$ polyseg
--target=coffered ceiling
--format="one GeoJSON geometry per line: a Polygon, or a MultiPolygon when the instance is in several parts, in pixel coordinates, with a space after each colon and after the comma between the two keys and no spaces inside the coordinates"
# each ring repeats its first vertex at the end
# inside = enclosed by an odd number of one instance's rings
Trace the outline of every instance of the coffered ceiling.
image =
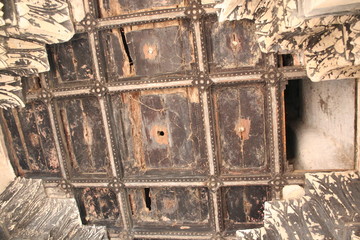
{"type": "Polygon", "coordinates": [[[108,225],[110,236],[122,239],[217,239],[234,236],[234,230],[261,226],[264,201],[279,198],[282,186],[286,183],[303,183],[303,175],[293,174],[285,165],[283,91],[287,80],[305,77],[304,69],[296,67],[283,67],[277,56],[261,54],[255,39],[255,27],[251,21],[237,21],[218,24],[213,4],[173,0],[145,1],[139,0],[100,0],[86,3],[86,18],[76,25],[77,34],[67,43],[47,46],[52,70],[37,77],[22,79],[28,101],[25,108],[2,111],[0,115],[10,156],[18,175],[45,179],[47,189],[59,187],[70,196],[76,197],[84,224],[108,225]]]}

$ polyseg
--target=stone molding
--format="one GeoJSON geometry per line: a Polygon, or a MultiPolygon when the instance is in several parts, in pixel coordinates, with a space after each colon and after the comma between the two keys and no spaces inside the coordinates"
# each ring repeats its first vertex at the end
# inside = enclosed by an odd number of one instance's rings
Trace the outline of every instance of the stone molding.
{"type": "Polygon", "coordinates": [[[296,53],[304,57],[308,77],[315,82],[326,80],[331,80],[353,78],[360,78],[360,72],[359,60],[360,54],[360,22],[357,15],[351,12],[346,15],[332,15],[317,17],[308,19],[299,14],[298,4],[296,0],[267,0],[263,1],[259,0],[252,1],[242,0],[226,0],[222,3],[214,7],[220,8],[219,21],[249,19],[255,21],[258,40],[261,51],[266,53],[275,52],[282,54],[296,53]]]}
{"type": "Polygon", "coordinates": [[[71,39],[75,32],[66,0],[54,0],[50,1],[44,0],[9,0],[4,4],[0,2],[0,108],[6,108],[18,106],[23,107],[25,104],[21,89],[21,80],[20,76],[27,76],[49,71],[50,69],[45,44],[53,44],[65,42],[71,39]]]}

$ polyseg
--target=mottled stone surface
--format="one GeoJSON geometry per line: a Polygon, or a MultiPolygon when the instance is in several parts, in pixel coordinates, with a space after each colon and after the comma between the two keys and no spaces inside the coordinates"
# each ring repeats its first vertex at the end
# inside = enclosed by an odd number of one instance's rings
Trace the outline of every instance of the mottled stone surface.
{"type": "Polygon", "coordinates": [[[254,21],[256,26],[256,31],[260,48],[264,52],[295,53],[299,53],[305,57],[307,74],[312,81],[318,81],[351,78],[358,78],[360,74],[358,63],[360,46],[359,43],[359,27],[360,23],[357,16],[351,13],[347,13],[347,15],[326,16],[311,18],[305,18],[298,14],[298,7],[295,0],[268,0],[264,1],[260,0],[251,1],[245,0],[226,0],[221,4],[215,6],[221,9],[219,21],[232,20],[249,19],[254,21]]]}
{"type": "Polygon", "coordinates": [[[285,239],[314,240],[327,239],[344,240],[357,239],[357,232],[355,227],[359,225],[360,217],[360,176],[358,172],[348,171],[350,172],[322,173],[318,173],[306,174],[305,192],[305,196],[297,199],[265,202],[265,208],[264,227],[259,229],[243,230],[236,231],[238,239],[254,240],[267,239],[285,239]]]}
{"type": "Polygon", "coordinates": [[[108,239],[105,227],[83,226],[80,219],[78,208],[74,199],[59,199],[47,197],[41,180],[18,178],[0,195],[0,236],[6,236],[12,239],[90,239],[99,240],[108,239]]]}
{"type": "Polygon", "coordinates": [[[0,71],[12,75],[10,76],[1,75],[0,80],[0,107],[5,108],[20,106],[24,106],[23,99],[18,97],[14,92],[20,90],[9,87],[7,83],[12,82],[20,82],[13,76],[27,76],[49,71],[50,68],[45,44],[63,43],[71,39],[75,32],[66,0],[55,0],[51,1],[43,0],[15,0],[11,1],[4,1],[0,2],[0,71]],[[8,86],[2,87],[3,83],[8,86]]]}

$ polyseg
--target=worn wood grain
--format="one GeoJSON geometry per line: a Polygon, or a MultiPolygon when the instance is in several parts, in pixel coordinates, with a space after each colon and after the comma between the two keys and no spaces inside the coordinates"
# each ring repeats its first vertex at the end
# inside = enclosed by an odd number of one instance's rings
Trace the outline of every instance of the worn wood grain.
{"type": "Polygon", "coordinates": [[[6,138],[6,143],[8,150],[10,158],[17,174],[17,175],[24,176],[25,173],[30,170],[27,160],[28,159],[26,150],[24,147],[21,134],[21,130],[18,130],[14,114],[17,114],[16,110],[12,110],[8,111],[0,110],[0,116],[2,121],[3,131],[6,138]]]}
{"type": "Polygon", "coordinates": [[[269,191],[268,187],[264,186],[246,186],[244,187],[236,187],[224,188],[225,208],[225,219],[228,226],[232,224],[243,223],[255,223],[263,221],[264,213],[263,214],[265,201],[269,200],[269,191]]]}
{"type": "Polygon", "coordinates": [[[50,64],[55,73],[55,82],[57,85],[62,84],[74,82],[80,82],[92,80],[94,77],[93,75],[91,55],[90,51],[89,42],[86,34],[77,34],[71,41],[64,43],[50,46],[50,50],[52,58],[50,60],[50,64]]]}
{"type": "Polygon", "coordinates": [[[209,16],[206,21],[205,26],[207,49],[209,59],[209,63],[212,71],[219,69],[226,69],[246,67],[253,67],[259,64],[262,64],[261,53],[255,38],[255,25],[250,21],[242,20],[244,21],[231,21],[220,23],[217,20],[214,16],[209,16]]]}
{"type": "Polygon", "coordinates": [[[80,210],[83,214],[82,217],[84,222],[93,224],[95,223],[99,224],[106,225],[111,223],[117,226],[120,226],[120,212],[116,195],[111,189],[105,188],[85,188],[77,190],[76,194],[77,200],[80,206],[80,210]]]}
{"type": "Polygon", "coordinates": [[[104,60],[107,70],[107,76],[110,81],[115,81],[122,78],[126,77],[130,77],[134,75],[133,67],[130,63],[130,60],[127,55],[125,48],[126,43],[124,43],[122,35],[121,29],[110,29],[112,30],[105,31],[100,35],[101,39],[102,46],[104,54],[104,60]]]}
{"type": "Polygon", "coordinates": [[[215,91],[214,98],[216,118],[219,152],[221,162],[222,172],[227,173],[232,173],[246,169],[252,168],[254,169],[266,166],[267,159],[266,149],[265,118],[265,112],[264,93],[261,87],[251,86],[244,86],[240,87],[233,87],[219,88],[215,91]]]}
{"type": "Polygon", "coordinates": [[[206,225],[209,221],[208,203],[209,199],[209,192],[204,188],[151,188],[147,190],[143,189],[129,189],[129,197],[134,221],[137,226],[156,225],[181,226],[181,229],[191,229],[191,225],[206,225]]]}
{"type": "Polygon", "coordinates": [[[180,20],[163,23],[148,24],[143,26],[129,27],[124,28],[129,49],[130,55],[133,61],[136,75],[156,75],[170,73],[177,73],[191,70],[191,64],[194,60],[193,57],[193,48],[189,30],[189,22],[184,20],[180,20]]]}
{"type": "Polygon", "coordinates": [[[201,140],[203,135],[203,131],[201,127],[201,120],[196,113],[200,111],[199,98],[197,89],[184,89],[145,91],[137,93],[124,93],[119,96],[115,95],[112,99],[113,106],[120,108],[121,113],[114,112],[114,117],[117,127],[119,136],[123,136],[126,148],[123,161],[124,161],[125,174],[132,174],[136,173],[149,174],[154,173],[163,175],[175,171],[178,173],[194,174],[203,172],[206,161],[203,157],[203,149],[201,140]],[[122,125],[124,129],[123,133],[119,132],[122,125]]]}
{"type": "Polygon", "coordinates": [[[60,173],[59,161],[48,114],[47,108],[42,102],[33,102],[26,105],[26,107],[22,109],[15,109],[11,112],[4,112],[4,117],[9,130],[8,130],[10,145],[14,147],[13,156],[14,165],[17,166],[17,171],[23,175],[24,173],[51,174],[56,176],[60,173]]]}
{"type": "Polygon", "coordinates": [[[64,138],[70,157],[70,164],[76,177],[82,174],[95,177],[103,177],[110,173],[109,153],[106,146],[106,139],[98,100],[93,97],[88,98],[70,99],[60,101],[58,102],[59,110],[59,118],[64,130],[64,138]]]}

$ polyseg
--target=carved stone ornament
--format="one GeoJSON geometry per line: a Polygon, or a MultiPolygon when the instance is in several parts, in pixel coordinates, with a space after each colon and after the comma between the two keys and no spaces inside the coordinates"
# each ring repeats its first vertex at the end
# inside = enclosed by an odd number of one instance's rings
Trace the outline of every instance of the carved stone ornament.
{"type": "MultiPolygon", "coordinates": [[[[9,81],[18,82],[14,76],[27,76],[45,72],[50,70],[45,44],[51,44],[65,42],[69,40],[74,34],[74,28],[71,20],[67,2],[66,0],[10,0],[0,4],[0,69],[7,73],[11,73],[12,77],[8,76],[0,78],[0,82],[10,83],[9,81]]],[[[24,107],[24,102],[20,94],[14,94],[14,92],[20,92],[19,85],[16,90],[8,84],[1,88],[1,96],[0,107],[5,108],[19,106],[24,107]]],[[[40,96],[44,100],[52,99],[48,96],[44,97],[40,96]]]]}
{"type": "Polygon", "coordinates": [[[203,8],[201,4],[199,4],[196,0],[191,2],[190,3],[188,7],[187,7],[185,11],[185,15],[191,19],[191,20],[195,21],[199,20],[202,16],[203,15],[205,14],[205,10],[203,8]]]}
{"type": "Polygon", "coordinates": [[[9,0],[4,4],[12,4],[14,13],[12,19],[5,19],[6,24],[5,27],[1,28],[0,35],[27,40],[33,40],[49,44],[64,42],[70,40],[74,33],[74,28],[71,20],[67,2],[66,0],[9,0]]]}
{"type": "Polygon", "coordinates": [[[283,54],[294,53],[304,57],[308,77],[313,81],[331,80],[360,77],[359,55],[360,43],[359,39],[360,35],[360,22],[357,16],[352,14],[344,15],[315,17],[309,19],[299,15],[298,6],[296,0],[257,0],[253,1],[241,0],[226,0],[222,3],[214,7],[220,8],[219,21],[249,19],[254,21],[256,25],[256,33],[258,37],[258,43],[261,51],[266,53],[273,52],[278,52],[283,54]]]}
{"type": "Polygon", "coordinates": [[[21,81],[20,77],[16,77],[7,75],[0,74],[0,108],[8,109],[9,108],[18,107],[16,106],[24,107],[25,105],[22,99],[22,94],[21,81]]]}

